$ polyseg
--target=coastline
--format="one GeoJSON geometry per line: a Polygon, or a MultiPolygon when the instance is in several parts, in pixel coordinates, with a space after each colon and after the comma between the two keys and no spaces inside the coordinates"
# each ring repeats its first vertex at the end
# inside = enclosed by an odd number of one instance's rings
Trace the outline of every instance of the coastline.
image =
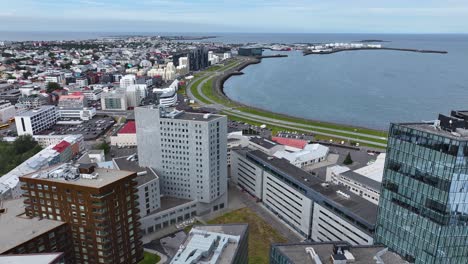
{"type": "MultiPolygon", "coordinates": [[[[224,89],[224,84],[230,77],[244,74],[242,70],[251,65],[262,63],[261,62],[263,58],[272,58],[271,56],[267,56],[263,57],[249,57],[247,61],[242,63],[237,66],[230,69],[223,74],[214,78],[212,90],[216,93],[216,95],[230,102],[239,107],[244,107],[259,111],[276,115],[281,116],[286,118],[290,118],[300,120],[304,122],[313,122],[327,125],[340,126],[345,126],[350,128],[371,130],[379,132],[386,133],[386,130],[361,126],[351,125],[341,123],[337,123],[319,120],[310,119],[301,117],[294,116],[265,109],[255,106],[247,105],[232,99],[225,94],[224,89]]],[[[278,58],[285,57],[283,56],[279,57],[275,55],[273,58],[278,58]]]]}

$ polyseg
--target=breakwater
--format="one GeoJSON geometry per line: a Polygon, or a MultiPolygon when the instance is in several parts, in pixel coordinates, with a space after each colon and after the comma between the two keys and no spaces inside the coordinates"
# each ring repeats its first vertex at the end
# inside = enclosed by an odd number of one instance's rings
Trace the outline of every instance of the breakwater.
{"type": "Polygon", "coordinates": [[[426,53],[443,54],[447,54],[448,52],[447,51],[429,50],[410,49],[406,48],[348,48],[346,49],[334,49],[330,51],[317,52],[313,52],[309,50],[304,50],[303,52],[304,56],[309,55],[323,55],[330,54],[347,51],[371,50],[383,50],[400,51],[409,52],[426,53]]]}

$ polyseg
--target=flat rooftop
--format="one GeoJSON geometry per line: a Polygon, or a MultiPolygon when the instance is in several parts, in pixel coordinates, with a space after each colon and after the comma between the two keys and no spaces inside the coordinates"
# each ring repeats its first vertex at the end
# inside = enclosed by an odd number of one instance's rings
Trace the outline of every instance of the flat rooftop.
{"type": "Polygon", "coordinates": [[[6,209],[5,213],[0,213],[0,254],[1,254],[40,235],[48,232],[62,225],[67,224],[64,222],[38,218],[39,217],[32,218],[26,217],[25,211],[24,198],[14,200],[0,201],[0,209],[6,209]]]}
{"type": "Polygon", "coordinates": [[[60,259],[63,255],[65,253],[30,253],[32,254],[28,254],[6,255],[0,255],[0,263],[11,264],[23,264],[27,263],[42,264],[49,264],[60,259]]]}
{"type": "Polygon", "coordinates": [[[231,225],[220,225],[194,226],[188,235],[183,245],[176,254],[170,263],[178,264],[185,263],[198,263],[202,262],[222,264],[230,264],[235,257],[241,242],[248,229],[248,224],[233,224],[231,225]],[[224,242],[226,246],[222,246],[224,242]]]}
{"type": "Polygon", "coordinates": [[[160,199],[161,205],[158,209],[150,213],[150,215],[156,214],[174,207],[188,203],[193,202],[193,200],[178,198],[174,197],[162,196],[160,199]]]}
{"type": "MultiPolygon", "coordinates": [[[[335,246],[333,242],[326,242],[322,243],[310,243],[288,244],[274,244],[273,247],[280,251],[282,254],[290,259],[291,263],[298,264],[318,264],[305,249],[312,248],[322,263],[330,263],[330,259],[334,254],[333,250],[335,246]]],[[[373,258],[381,251],[385,252],[380,257],[383,261],[383,263],[394,264],[403,264],[408,263],[402,257],[395,253],[390,251],[385,251],[385,246],[349,246],[349,252],[354,256],[355,261],[351,263],[360,264],[369,264],[376,263],[376,259],[373,258]]],[[[345,242],[335,242],[338,244],[345,244],[345,242]]]]}
{"type": "Polygon", "coordinates": [[[357,182],[361,183],[371,188],[376,191],[378,191],[380,192],[381,187],[381,183],[376,181],[372,179],[362,175],[354,171],[347,171],[340,174],[342,175],[357,182]]]}
{"type": "Polygon", "coordinates": [[[248,156],[254,157],[269,165],[286,176],[293,179],[309,188],[310,190],[320,194],[329,200],[333,204],[343,207],[352,213],[358,216],[369,223],[373,225],[375,224],[377,217],[377,206],[369,201],[347,190],[347,188],[343,186],[329,184],[315,176],[293,165],[285,159],[279,159],[268,155],[258,150],[246,152],[247,157],[248,156]]]}
{"type": "Polygon", "coordinates": [[[224,116],[212,114],[195,113],[189,112],[183,112],[174,117],[174,119],[184,120],[203,121],[209,121],[217,119],[222,117],[224,116]]]}
{"type": "Polygon", "coordinates": [[[264,148],[269,149],[273,148],[274,147],[279,145],[278,143],[271,141],[262,137],[253,137],[248,140],[250,141],[258,145],[259,145],[264,148]]]}
{"type": "Polygon", "coordinates": [[[468,136],[459,136],[452,133],[452,132],[437,128],[431,124],[427,123],[398,123],[399,126],[417,130],[423,132],[424,132],[449,138],[460,141],[468,141],[468,136]]]}
{"type": "Polygon", "coordinates": [[[49,105],[43,105],[39,107],[39,108],[27,111],[23,113],[16,115],[19,117],[30,117],[34,116],[51,109],[54,108],[55,108],[55,106],[49,105]]]}
{"type": "Polygon", "coordinates": [[[83,177],[83,174],[80,174],[77,178],[73,171],[76,167],[69,164],[63,164],[30,174],[21,177],[19,178],[23,178],[40,179],[44,181],[65,183],[73,185],[95,188],[101,188],[105,186],[113,183],[122,179],[130,176],[134,174],[134,172],[122,170],[117,170],[101,168],[95,168],[94,172],[97,177],[93,179],[83,177]],[[63,176],[71,176],[68,180],[63,176]],[[59,176],[58,177],[54,177],[53,173],[59,176]]]}
{"type": "Polygon", "coordinates": [[[138,183],[138,185],[141,185],[158,178],[158,177],[152,168],[140,167],[137,160],[133,160],[128,158],[132,156],[127,156],[129,157],[125,157],[115,158],[113,160],[114,162],[120,170],[130,171],[138,173],[142,174],[141,175],[137,175],[136,179],[138,183]],[[141,172],[145,172],[147,173],[143,174],[141,172]]]}

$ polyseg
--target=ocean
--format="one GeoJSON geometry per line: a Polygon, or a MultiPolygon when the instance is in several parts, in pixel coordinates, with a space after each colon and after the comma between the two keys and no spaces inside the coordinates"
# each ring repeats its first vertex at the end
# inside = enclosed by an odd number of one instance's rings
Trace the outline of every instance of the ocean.
{"type": "Polygon", "coordinates": [[[183,35],[198,36],[215,35],[219,38],[203,40],[202,42],[245,43],[314,43],[347,42],[372,39],[385,41],[384,46],[402,48],[446,50],[449,54],[429,54],[382,50],[345,52],[326,55],[314,55],[304,56],[298,51],[283,52],[265,51],[265,54],[288,54],[286,58],[265,59],[259,64],[249,66],[243,70],[244,75],[232,77],[225,82],[225,92],[231,98],[242,103],[272,111],[310,119],[381,129],[387,129],[390,122],[413,122],[435,120],[438,113],[447,113],[453,109],[468,109],[468,35],[443,34],[316,34],[284,33],[280,34],[264,33],[170,33],[49,32],[0,32],[0,40],[63,40],[96,38],[119,35],[183,35]]]}
{"type": "Polygon", "coordinates": [[[304,56],[298,51],[283,52],[265,51],[265,54],[288,54],[287,58],[263,59],[261,63],[249,66],[243,70],[244,75],[234,76],[225,82],[225,92],[227,96],[244,104],[276,112],[310,119],[386,130],[391,122],[414,122],[435,120],[439,113],[448,113],[453,109],[468,109],[468,35],[331,35],[291,36],[291,42],[343,42],[370,39],[390,41],[381,44],[392,47],[422,49],[445,50],[449,54],[430,54],[383,50],[341,52],[327,55],[314,55],[304,56]]]}

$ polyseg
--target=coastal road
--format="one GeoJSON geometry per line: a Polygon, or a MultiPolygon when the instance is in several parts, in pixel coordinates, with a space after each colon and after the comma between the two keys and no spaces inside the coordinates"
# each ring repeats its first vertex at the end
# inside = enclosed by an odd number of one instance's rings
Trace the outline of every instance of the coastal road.
{"type": "MultiPolygon", "coordinates": [[[[370,139],[385,140],[387,138],[378,136],[355,132],[310,125],[287,121],[280,120],[239,111],[234,108],[227,107],[212,100],[202,92],[202,88],[205,83],[211,80],[218,75],[223,74],[220,72],[214,72],[211,76],[207,74],[197,79],[208,77],[200,82],[195,88],[202,98],[211,104],[207,104],[199,100],[197,100],[199,104],[208,107],[223,111],[233,116],[246,119],[260,123],[291,128],[300,131],[309,132],[321,135],[333,137],[342,139],[346,141],[354,141],[373,145],[381,147],[386,147],[386,144],[369,140],[357,138],[355,137],[365,137],[370,139]],[[345,133],[351,136],[345,136],[334,134],[337,133],[345,133]],[[328,131],[331,133],[325,132],[321,132],[324,131],[328,131]],[[317,132],[317,129],[322,130],[317,132]]],[[[197,81],[192,81],[187,88],[187,92],[190,98],[196,99],[191,90],[193,84],[197,81]]]]}

